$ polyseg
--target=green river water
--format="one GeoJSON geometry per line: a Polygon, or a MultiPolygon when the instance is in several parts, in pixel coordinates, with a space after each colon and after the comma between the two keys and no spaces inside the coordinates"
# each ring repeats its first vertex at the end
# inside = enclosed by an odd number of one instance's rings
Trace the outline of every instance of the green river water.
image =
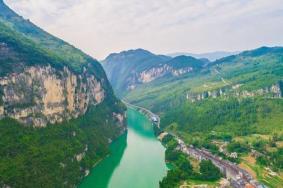
{"type": "Polygon", "coordinates": [[[128,120],[128,133],[122,136],[111,144],[111,154],[97,165],[97,166],[93,168],[89,176],[84,179],[78,188],[151,188],[155,188],[159,187],[159,181],[166,175],[167,169],[164,159],[165,159],[165,149],[154,135],[152,123],[142,114],[132,109],[128,109],[127,114],[128,120]]]}

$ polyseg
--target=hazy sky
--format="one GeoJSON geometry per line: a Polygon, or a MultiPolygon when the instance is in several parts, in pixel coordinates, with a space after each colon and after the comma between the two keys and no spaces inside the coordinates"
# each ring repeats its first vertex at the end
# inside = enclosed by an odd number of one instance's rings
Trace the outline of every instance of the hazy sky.
{"type": "Polygon", "coordinates": [[[272,46],[279,45],[283,46],[283,0],[4,0],[9,6],[47,31],[73,44],[96,58],[101,59],[110,53],[128,49],[139,48],[144,48],[157,53],[163,54],[175,52],[192,52],[197,53],[220,50],[235,51],[246,49],[256,48],[263,45],[272,46]]]}

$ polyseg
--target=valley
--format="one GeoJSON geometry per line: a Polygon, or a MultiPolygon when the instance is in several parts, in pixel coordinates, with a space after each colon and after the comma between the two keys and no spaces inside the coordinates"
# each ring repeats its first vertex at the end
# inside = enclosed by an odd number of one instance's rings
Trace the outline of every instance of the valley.
{"type": "Polygon", "coordinates": [[[79,187],[82,188],[94,187],[105,188],[107,187],[112,188],[130,188],[134,187],[138,188],[151,187],[157,187],[160,180],[166,175],[167,167],[164,160],[164,155],[165,149],[157,139],[154,134],[154,131],[152,123],[149,119],[138,111],[129,107],[127,113],[128,121],[127,119],[128,129],[127,133],[122,136],[111,144],[111,151],[110,155],[96,166],[82,182],[79,187]]]}
{"type": "MultiPolygon", "coordinates": [[[[134,51],[122,52],[124,58],[119,60],[119,53],[112,61],[107,61],[107,65],[103,65],[109,76],[108,67],[112,67],[111,71],[116,72],[115,76],[119,78],[119,72],[113,67],[118,59],[121,70],[128,64],[138,62],[140,68],[133,67],[130,69],[131,75],[127,75],[121,82],[119,87],[126,84],[130,84],[129,80],[139,80],[134,75],[145,75],[141,73],[151,70],[151,75],[155,75],[154,79],[150,79],[146,82],[136,82],[135,87],[128,88],[126,93],[120,93],[123,99],[134,105],[141,106],[147,108],[160,116],[160,130],[156,132],[164,138],[164,132],[168,132],[181,138],[186,145],[210,152],[224,160],[234,163],[248,173],[259,182],[255,187],[267,186],[276,188],[283,184],[282,173],[282,148],[280,144],[283,138],[282,119],[283,103],[282,105],[283,51],[281,47],[268,48],[264,47],[222,58],[213,62],[206,60],[197,61],[192,58],[174,58],[181,64],[184,70],[193,67],[190,71],[183,74],[175,75],[168,73],[160,73],[160,70],[152,67],[159,67],[160,59],[150,64],[144,63],[145,59],[138,59],[142,50],[134,51]],[[187,59],[183,63],[181,59],[187,59]]],[[[176,165],[176,170],[170,170],[161,183],[160,187],[175,187],[196,182],[207,182],[207,180],[198,178],[198,172],[182,169],[181,165],[190,166],[183,158],[187,158],[183,154],[175,153],[176,144],[171,140],[167,146],[167,151],[177,158],[167,160],[176,165]]],[[[164,56],[157,54],[155,58],[164,56]]],[[[113,85],[120,81],[116,79],[113,85]]],[[[150,53],[143,50],[143,54],[150,53]]],[[[190,163],[194,161],[189,158],[190,163]]],[[[120,90],[115,90],[118,94],[120,90]]]]}
{"type": "Polygon", "coordinates": [[[277,1],[271,1],[265,4],[259,1],[236,2],[222,1],[144,1],[140,2],[83,0],[57,1],[24,1],[0,0],[0,188],[131,188],[283,188],[283,56],[282,37],[276,35],[282,25],[282,12],[277,1]],[[73,43],[73,45],[51,34],[55,33],[59,36],[73,43]],[[12,10],[6,3],[13,6],[21,15],[12,10]],[[132,49],[137,46],[148,48],[151,52],[142,48],[132,49]],[[99,61],[89,54],[95,55],[103,60],[99,61]],[[120,49],[131,49],[108,54],[120,49]],[[33,23],[33,21],[48,30],[45,30],[33,23]],[[84,52],[74,45],[89,52],[84,52]]]}

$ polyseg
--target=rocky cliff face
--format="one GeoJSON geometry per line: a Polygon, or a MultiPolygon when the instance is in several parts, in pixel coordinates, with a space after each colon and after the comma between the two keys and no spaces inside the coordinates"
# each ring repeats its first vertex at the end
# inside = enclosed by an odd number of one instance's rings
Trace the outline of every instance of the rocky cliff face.
{"type": "Polygon", "coordinates": [[[171,66],[165,64],[165,65],[154,67],[151,68],[147,70],[145,70],[139,73],[133,73],[127,80],[127,89],[129,90],[133,90],[140,84],[150,83],[151,82],[166,75],[177,77],[182,75],[188,73],[192,72],[194,69],[193,67],[186,67],[177,69],[171,66]]]}
{"type": "Polygon", "coordinates": [[[151,68],[147,70],[145,70],[139,73],[132,73],[130,77],[126,80],[126,86],[128,91],[134,90],[138,85],[152,82],[153,81],[166,75],[177,77],[182,75],[193,71],[194,70],[193,67],[188,67],[177,69],[167,65],[162,65],[164,66],[159,66],[151,68]]]}
{"type": "Polygon", "coordinates": [[[214,98],[226,96],[232,96],[241,98],[245,97],[249,97],[262,96],[269,98],[282,98],[283,88],[283,84],[281,80],[280,82],[279,82],[268,87],[262,88],[254,91],[240,90],[241,85],[239,84],[231,86],[228,86],[214,90],[210,91],[206,91],[201,93],[187,93],[187,94],[186,98],[192,102],[199,101],[203,100],[207,98],[214,98]]]}
{"type": "Polygon", "coordinates": [[[47,187],[76,187],[82,179],[97,162],[109,153],[108,144],[126,131],[125,112],[126,108],[114,93],[103,69],[99,62],[76,48],[60,39],[49,34],[29,21],[18,15],[0,0],[0,131],[1,145],[6,147],[0,147],[0,187],[47,187]],[[38,129],[31,127],[47,127],[38,129]]]}
{"type": "Polygon", "coordinates": [[[66,66],[61,70],[55,69],[50,66],[33,66],[29,67],[26,67],[22,73],[12,73],[4,77],[0,77],[0,89],[1,93],[0,116],[14,118],[25,124],[37,127],[46,126],[48,122],[52,124],[75,118],[76,118],[80,115],[84,114],[90,105],[95,105],[101,103],[104,99],[104,91],[100,82],[91,74],[85,69],[82,74],[73,74],[66,66]]]}
{"type": "Polygon", "coordinates": [[[180,76],[182,75],[190,72],[193,71],[193,67],[188,67],[177,69],[176,69],[173,67],[168,65],[164,65],[160,67],[154,67],[148,70],[142,71],[139,75],[138,80],[142,83],[148,83],[154,80],[167,74],[169,74],[173,76],[180,76]]]}

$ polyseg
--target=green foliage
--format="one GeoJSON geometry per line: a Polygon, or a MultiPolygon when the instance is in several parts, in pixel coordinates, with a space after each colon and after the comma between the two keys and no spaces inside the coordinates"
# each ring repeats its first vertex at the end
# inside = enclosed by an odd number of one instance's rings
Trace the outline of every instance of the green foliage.
{"type": "MultiPolygon", "coordinates": [[[[0,6],[0,44],[5,46],[8,50],[4,50],[4,54],[1,54],[0,61],[1,65],[0,70],[0,76],[4,76],[8,73],[22,71],[25,66],[34,65],[46,65],[48,64],[56,68],[61,68],[65,66],[69,67],[74,73],[81,73],[85,67],[87,71],[96,76],[97,80],[105,80],[106,76],[102,67],[96,60],[69,44],[60,39],[53,36],[46,32],[29,21],[24,19],[8,8],[5,4],[1,3],[0,6]]],[[[111,88],[107,80],[104,85],[107,89],[111,88]]]]}
{"type": "Polygon", "coordinates": [[[231,142],[229,145],[228,143],[227,150],[230,152],[245,153],[249,151],[249,146],[247,144],[243,143],[235,142],[231,142]]]}
{"type": "MultiPolygon", "coordinates": [[[[166,65],[171,67],[175,69],[179,69],[191,67],[195,71],[199,71],[204,64],[204,61],[192,57],[184,56],[180,56],[173,58],[166,56],[153,54],[145,50],[141,49],[131,50],[123,52],[116,54],[111,54],[103,61],[103,65],[107,73],[111,83],[114,89],[119,96],[125,96],[129,85],[134,81],[138,85],[142,84],[138,82],[136,76],[141,74],[143,71],[147,71],[151,69],[156,68],[154,69],[160,68],[166,65]]],[[[161,78],[172,78],[171,74],[164,74],[161,78]]]]}
{"type": "Polygon", "coordinates": [[[177,143],[174,138],[171,134],[168,134],[165,136],[164,137],[162,140],[162,144],[166,145],[168,148],[168,145],[172,145],[174,144],[169,144],[169,142],[174,143],[175,147],[177,143]]]}
{"type": "Polygon", "coordinates": [[[205,180],[217,180],[221,178],[221,173],[219,169],[210,161],[208,160],[209,161],[205,160],[202,160],[200,164],[200,170],[201,178],[205,180]]]}
{"type": "Polygon", "coordinates": [[[193,170],[192,166],[186,156],[186,155],[181,152],[176,150],[176,144],[174,148],[173,148],[171,144],[171,147],[167,148],[165,153],[165,157],[166,161],[173,165],[173,169],[169,171],[168,171],[167,175],[160,183],[160,187],[176,187],[180,182],[189,178],[193,175],[193,170]]]}
{"type": "Polygon", "coordinates": [[[193,170],[192,166],[190,162],[185,155],[182,156],[181,154],[179,158],[176,162],[176,165],[179,170],[180,168],[181,174],[182,179],[187,179],[193,174],[193,170]]]}
{"type": "Polygon", "coordinates": [[[267,166],[269,162],[268,163],[268,159],[267,159],[263,156],[259,156],[258,158],[257,156],[256,162],[261,165],[266,166],[267,166]]]}
{"type": "Polygon", "coordinates": [[[256,161],[257,163],[258,164],[264,166],[271,166],[275,171],[279,171],[283,169],[283,157],[282,159],[283,153],[283,148],[279,148],[277,151],[273,152],[269,152],[264,155],[257,157],[256,161]]]}
{"type": "Polygon", "coordinates": [[[127,86],[129,79],[130,76],[133,76],[132,72],[135,71],[138,73],[157,65],[169,59],[170,59],[170,57],[162,56],[157,56],[145,50],[139,49],[135,50],[131,50],[124,52],[119,53],[121,54],[112,54],[107,57],[103,62],[103,66],[105,69],[108,75],[108,77],[114,89],[118,96],[123,96],[127,90],[127,86]]]}
{"type": "Polygon", "coordinates": [[[256,50],[245,53],[228,57],[218,61],[210,63],[208,66],[204,67],[199,71],[172,78],[165,77],[153,81],[149,83],[140,85],[136,89],[129,92],[125,97],[130,102],[147,107],[156,112],[163,112],[170,108],[175,108],[184,103],[187,93],[194,94],[200,94],[204,92],[213,91],[226,88],[226,89],[231,88],[227,94],[235,92],[231,87],[239,84],[240,86],[236,91],[253,91],[265,88],[277,83],[283,78],[283,48],[267,48],[264,53],[257,53],[256,50]],[[221,79],[224,78],[225,82],[221,79]]]}
{"type": "Polygon", "coordinates": [[[236,127],[235,132],[240,135],[245,135],[250,133],[253,131],[248,127],[252,124],[256,122],[256,108],[254,100],[248,99],[244,99],[243,101],[239,101],[236,99],[231,99],[227,100],[206,100],[198,103],[190,104],[192,103],[187,103],[179,108],[168,112],[162,119],[161,126],[164,127],[171,124],[174,122],[181,126],[177,127],[182,130],[191,132],[202,131],[210,131],[217,127],[217,126],[224,125],[231,127],[231,128],[236,127]]]}
{"type": "MultiPolygon", "coordinates": [[[[226,137],[225,140],[230,140],[232,136],[247,135],[262,131],[261,127],[257,129],[257,126],[264,126],[263,123],[267,119],[276,118],[275,114],[282,114],[283,105],[283,101],[279,99],[277,100],[267,100],[258,98],[238,100],[234,98],[230,98],[228,99],[213,99],[195,103],[190,103],[188,102],[176,109],[166,111],[166,114],[161,119],[161,127],[165,128],[174,123],[178,125],[177,130],[182,131],[187,131],[191,133],[197,132],[201,132],[209,134],[211,131],[215,131],[216,135],[208,135],[211,139],[219,137],[226,137]],[[270,111],[264,111],[267,107],[270,111]],[[216,134],[221,131],[224,134],[216,134]]],[[[276,129],[282,132],[283,128],[279,122],[275,122],[269,121],[270,130],[265,126],[265,133],[271,133],[276,131],[272,130],[276,127],[276,129]],[[274,125],[270,124],[274,122],[274,125]]]]}
{"type": "MultiPolygon", "coordinates": [[[[29,21],[24,19],[18,15],[9,8],[5,4],[1,3],[0,8],[0,18],[2,24],[4,23],[7,28],[8,26],[10,30],[14,32],[10,33],[13,35],[16,33],[21,35],[21,39],[29,40],[33,45],[28,46],[31,48],[40,46],[48,56],[52,56],[65,61],[75,70],[80,71],[80,66],[89,62],[90,57],[74,47],[60,39],[53,36],[49,34],[29,21]]],[[[17,36],[15,40],[19,39],[17,36]]],[[[3,27],[0,29],[3,30],[3,27]]]]}
{"type": "MultiPolygon", "coordinates": [[[[250,136],[257,133],[262,134],[272,135],[271,142],[275,143],[281,139],[283,128],[281,123],[283,112],[283,101],[279,99],[263,99],[259,98],[239,100],[235,98],[227,99],[215,99],[205,100],[201,102],[193,103],[187,103],[174,109],[166,111],[161,119],[161,126],[169,131],[173,131],[179,134],[183,137],[187,144],[191,144],[197,147],[202,147],[206,148],[215,154],[227,160],[238,163],[240,162],[240,158],[235,159],[229,157],[218,151],[218,147],[211,142],[216,140],[229,142],[226,149],[230,153],[237,152],[239,156],[247,153],[254,149],[265,154],[257,159],[257,163],[264,166],[271,166],[273,170],[278,170],[282,169],[282,158],[281,149],[276,150],[276,152],[267,152],[266,147],[269,142],[257,139],[251,139],[250,136]],[[235,141],[235,137],[245,137],[250,138],[250,141],[235,141]]],[[[207,162],[203,162],[203,172],[199,173],[193,173],[188,179],[208,180],[212,181],[219,178],[220,175],[219,170],[206,164],[207,162]],[[208,172],[216,172],[210,174],[208,172]]],[[[174,186],[181,181],[180,175],[182,171],[178,167],[178,171],[173,172],[160,183],[162,184],[170,182],[174,186]],[[179,176],[179,180],[175,182],[175,181],[179,176]]],[[[177,160],[176,153],[172,153],[168,152],[171,159],[177,160]]],[[[168,143],[170,143],[170,139],[165,138],[168,143]]]]}
{"type": "Polygon", "coordinates": [[[103,104],[92,108],[83,116],[77,119],[69,121],[59,125],[50,125],[45,128],[37,129],[21,125],[14,120],[10,119],[4,119],[0,121],[0,186],[7,185],[14,187],[48,187],[72,187],[78,184],[81,179],[84,175],[84,170],[89,169],[98,161],[108,154],[108,138],[115,139],[119,134],[120,130],[115,123],[112,117],[112,110],[105,104],[103,104]],[[75,155],[82,153],[86,150],[87,145],[87,150],[82,161],[77,161],[75,155]],[[106,123],[105,119],[109,119],[106,123]]]}
{"type": "MultiPolygon", "coordinates": [[[[212,181],[219,180],[222,175],[221,174],[219,169],[210,162],[212,161],[202,161],[200,164],[200,173],[193,170],[193,168],[187,156],[180,151],[176,150],[176,144],[174,148],[167,145],[167,148],[165,154],[166,161],[173,165],[173,169],[169,171],[168,171],[167,175],[160,183],[160,187],[177,187],[180,183],[181,182],[187,180],[199,180],[212,181]]],[[[171,141],[167,142],[170,143],[171,141]]]]}
{"type": "Polygon", "coordinates": [[[183,137],[187,144],[191,144],[197,147],[202,147],[206,148],[215,154],[227,160],[238,163],[240,162],[240,158],[234,159],[229,157],[218,151],[218,147],[212,143],[213,141],[228,142],[227,149],[228,153],[237,152],[239,157],[252,151],[252,149],[264,154],[264,157],[260,158],[258,163],[273,167],[274,170],[282,168],[278,154],[279,151],[273,152],[269,152],[266,148],[270,145],[276,149],[276,141],[281,140],[281,136],[283,133],[282,121],[283,111],[283,101],[280,99],[264,99],[258,98],[238,100],[234,98],[230,98],[228,99],[215,99],[205,100],[201,102],[185,104],[176,109],[167,111],[161,119],[161,126],[166,129],[178,133],[183,137]],[[270,140],[263,140],[259,136],[252,136],[257,134],[270,135],[270,140]],[[245,140],[235,140],[238,137],[245,140]]]}
{"type": "MultiPolygon", "coordinates": [[[[89,108],[86,114],[78,118],[55,125],[49,125],[45,128],[37,129],[26,127],[11,119],[6,119],[0,120],[0,187],[7,185],[14,187],[75,187],[84,176],[85,170],[90,169],[99,160],[108,154],[108,139],[114,139],[119,135],[121,130],[113,116],[113,112],[122,113],[125,111],[125,106],[115,97],[101,65],[94,59],[67,43],[49,34],[27,20],[18,15],[10,9],[0,0],[0,78],[8,74],[21,72],[28,66],[43,66],[50,65],[56,69],[61,69],[66,66],[75,74],[86,74],[94,76],[97,80],[101,82],[106,95],[103,103],[89,108]],[[84,153],[83,159],[79,162],[75,156],[84,153]]],[[[24,107],[33,102],[31,97],[26,99],[25,103],[13,104],[17,107],[24,107]]],[[[19,86],[18,89],[27,89],[19,86]]],[[[4,103],[1,98],[0,103],[4,103]]]]}
{"type": "Polygon", "coordinates": [[[167,149],[165,153],[165,160],[168,161],[177,161],[179,157],[182,153],[181,152],[174,149],[170,149],[172,148],[168,149],[167,149]]]}
{"type": "Polygon", "coordinates": [[[160,182],[159,183],[159,187],[162,188],[173,188],[178,187],[179,182],[180,184],[180,179],[181,179],[179,175],[181,173],[177,170],[172,170],[168,171],[166,178],[162,178],[164,179],[160,182]]]}

